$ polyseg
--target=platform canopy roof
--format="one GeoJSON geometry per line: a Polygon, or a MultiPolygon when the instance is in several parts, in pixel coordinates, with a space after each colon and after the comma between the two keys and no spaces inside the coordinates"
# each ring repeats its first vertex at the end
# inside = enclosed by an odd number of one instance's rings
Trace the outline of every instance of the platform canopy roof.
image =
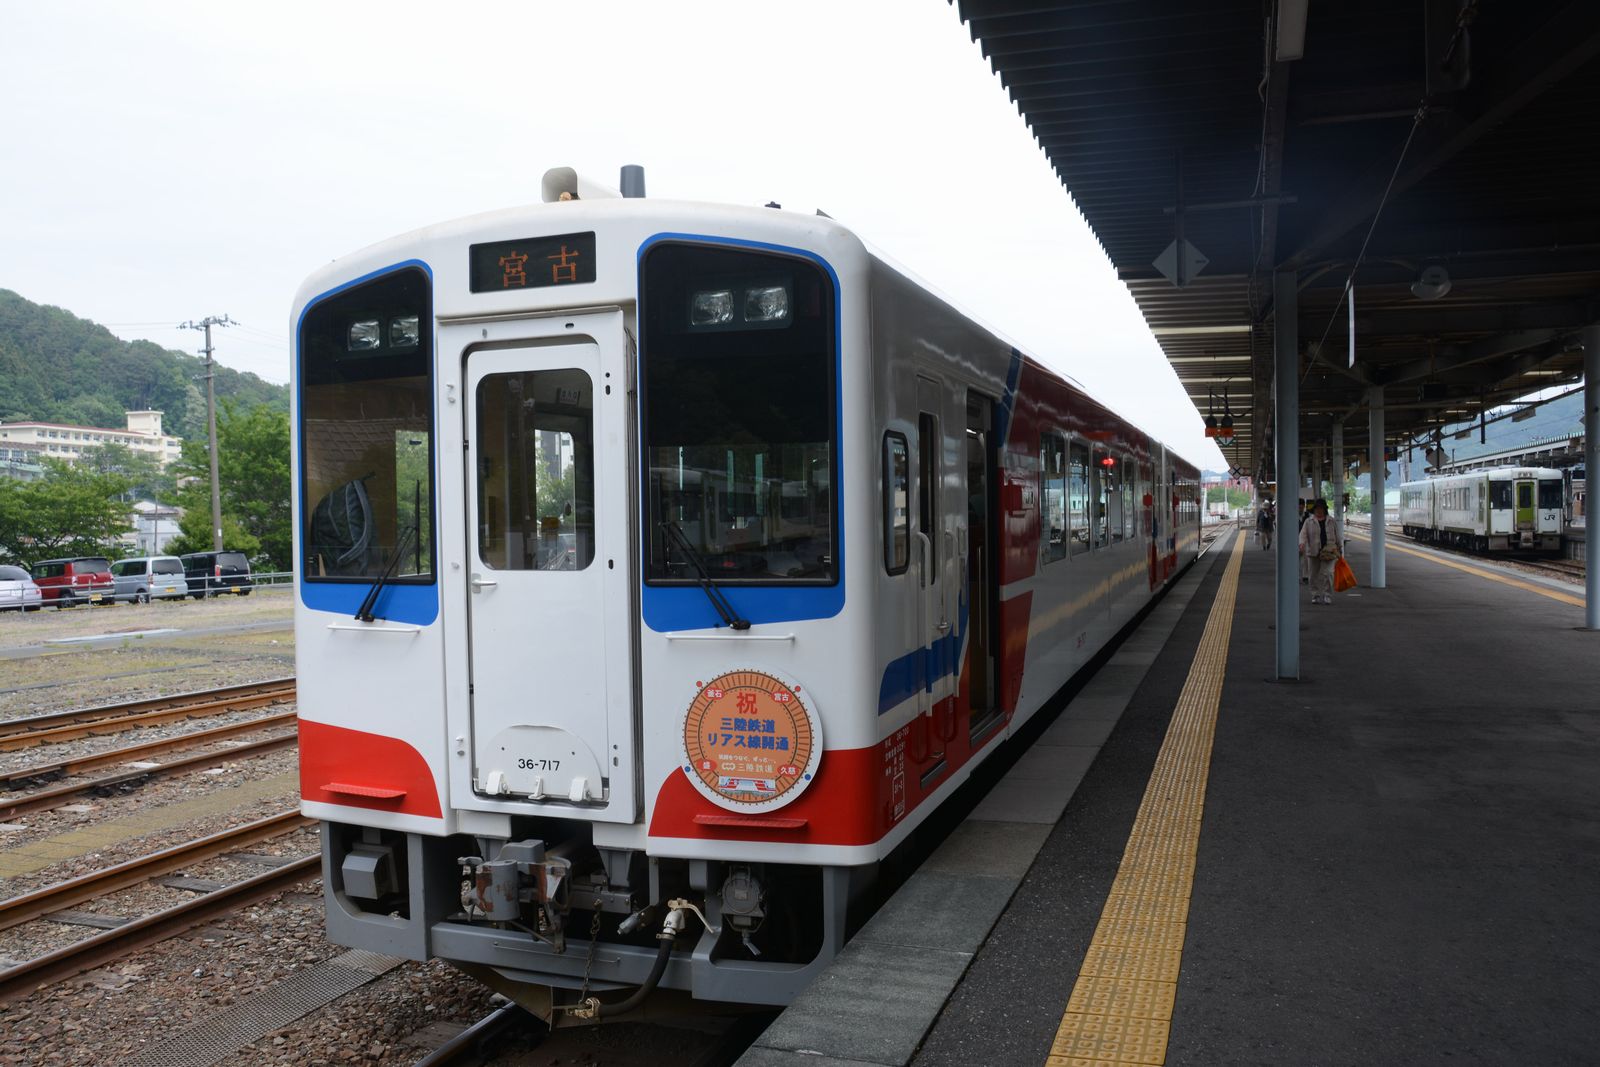
{"type": "Polygon", "coordinates": [[[1600,317],[1600,1],[1573,0],[952,0],[1125,283],[1198,409],[1221,417],[1225,392],[1237,434],[1224,453],[1241,472],[1271,473],[1273,272],[1292,271],[1299,287],[1302,446],[1327,442],[1337,421],[1365,441],[1368,387],[1382,384],[1389,442],[1428,441],[1439,427],[1540,387],[1575,381],[1582,373],[1577,331],[1600,317]],[[1204,256],[1204,266],[1172,280],[1154,264],[1180,238],[1204,256]],[[1341,302],[1353,274],[1356,363],[1348,364],[1348,312],[1341,302]]]}

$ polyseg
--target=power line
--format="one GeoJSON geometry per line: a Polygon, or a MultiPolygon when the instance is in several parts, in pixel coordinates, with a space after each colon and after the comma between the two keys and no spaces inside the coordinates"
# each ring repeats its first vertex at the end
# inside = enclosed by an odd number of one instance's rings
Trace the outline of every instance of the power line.
{"type": "Polygon", "coordinates": [[[1416,133],[1428,115],[1429,104],[1424,99],[1414,114],[1413,123],[1403,144],[1383,193],[1376,208],[1361,247],[1352,265],[1339,299],[1316,345],[1311,351],[1311,357],[1301,378],[1302,385],[1308,377],[1312,367],[1321,357],[1322,347],[1352,290],[1356,275],[1363,263],[1367,250],[1408,153],[1416,133]]]}

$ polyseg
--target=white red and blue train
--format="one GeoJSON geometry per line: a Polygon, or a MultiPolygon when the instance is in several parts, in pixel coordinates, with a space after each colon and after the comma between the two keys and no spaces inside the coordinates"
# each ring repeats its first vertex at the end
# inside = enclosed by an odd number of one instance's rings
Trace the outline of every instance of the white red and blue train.
{"type": "Polygon", "coordinates": [[[544,203],[429,227],[340,259],[311,276],[295,299],[296,628],[303,811],[322,822],[328,932],[334,941],[416,959],[447,959],[547,1015],[616,1015],[658,986],[712,1001],[784,1004],[842,947],[855,900],[891,851],[1133,618],[1199,551],[1199,476],[1192,465],[881,258],[834,220],[790,212],[608,196],[563,170],[546,175],[544,203]]]}

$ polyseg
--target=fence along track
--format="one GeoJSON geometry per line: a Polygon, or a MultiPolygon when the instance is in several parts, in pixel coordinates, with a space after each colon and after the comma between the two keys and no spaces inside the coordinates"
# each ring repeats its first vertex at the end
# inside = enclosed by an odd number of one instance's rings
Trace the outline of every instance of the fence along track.
{"type": "Polygon", "coordinates": [[[0,752],[46,743],[78,739],[86,736],[258,707],[293,699],[296,691],[294,678],[271,681],[149,699],[122,704],[0,721],[0,752]]]}

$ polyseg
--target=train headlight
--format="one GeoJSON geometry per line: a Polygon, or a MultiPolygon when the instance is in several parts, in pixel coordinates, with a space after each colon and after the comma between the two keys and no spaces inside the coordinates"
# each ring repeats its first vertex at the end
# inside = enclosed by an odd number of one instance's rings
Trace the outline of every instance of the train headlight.
{"type": "Polygon", "coordinates": [[[711,290],[695,292],[691,300],[690,321],[692,326],[706,326],[727,324],[733,321],[734,299],[732,290],[711,290]]]}
{"type": "Polygon", "coordinates": [[[414,316],[391,318],[389,326],[389,338],[391,347],[401,348],[412,347],[418,344],[419,338],[419,318],[414,316]]]}
{"type": "Polygon", "coordinates": [[[789,317],[789,302],[787,289],[782,286],[771,286],[750,289],[745,292],[744,317],[745,322],[775,322],[785,320],[789,317]]]}
{"type": "Polygon", "coordinates": [[[360,351],[378,348],[381,342],[381,323],[377,320],[365,320],[352,323],[349,328],[347,347],[351,351],[360,351]]]}

